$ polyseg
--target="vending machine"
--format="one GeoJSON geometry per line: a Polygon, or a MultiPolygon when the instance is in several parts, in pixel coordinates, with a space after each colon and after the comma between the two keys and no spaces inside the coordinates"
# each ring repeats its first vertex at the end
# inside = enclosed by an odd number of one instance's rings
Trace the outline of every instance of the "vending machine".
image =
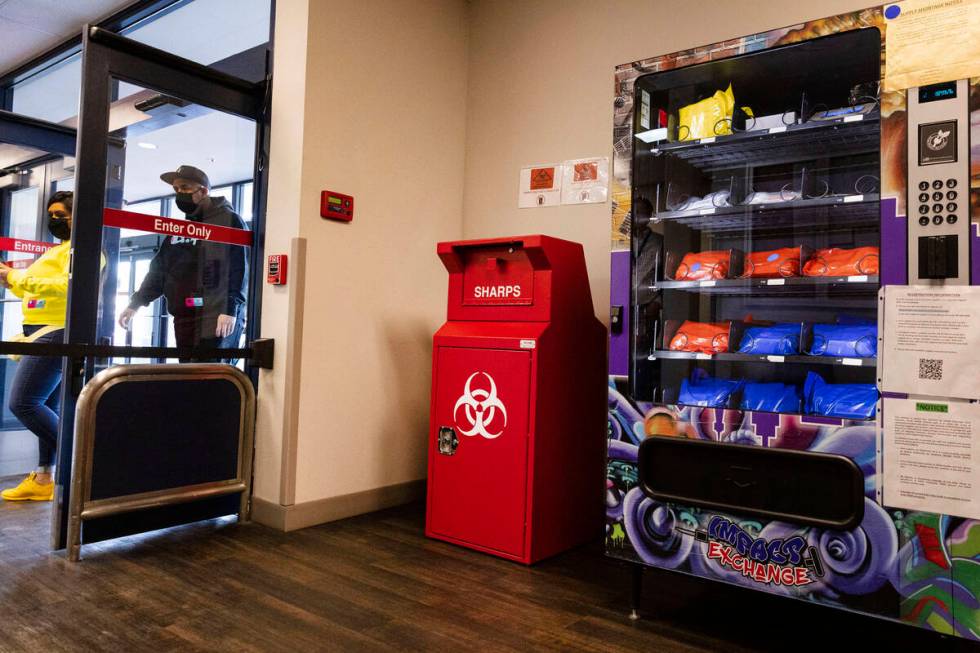
{"type": "Polygon", "coordinates": [[[907,623],[966,638],[980,639],[980,469],[972,466],[980,457],[980,354],[970,328],[980,316],[980,225],[972,185],[980,186],[980,147],[971,150],[972,124],[980,128],[980,68],[959,50],[972,47],[960,33],[979,17],[958,3],[913,2],[881,6],[618,66],[615,104],[606,520],[606,554],[635,564],[636,580],[647,565],[907,623]],[[936,35],[929,62],[920,57],[929,48],[925,20],[936,35]]]}

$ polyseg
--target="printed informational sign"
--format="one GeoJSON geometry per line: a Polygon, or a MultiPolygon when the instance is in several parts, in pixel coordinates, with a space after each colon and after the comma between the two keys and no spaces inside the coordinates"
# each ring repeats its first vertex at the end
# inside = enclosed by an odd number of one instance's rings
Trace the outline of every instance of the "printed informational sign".
{"type": "Polygon", "coordinates": [[[884,87],[887,92],[952,80],[970,78],[980,75],[980,0],[907,0],[884,7],[887,47],[884,87]]]}
{"type": "Polygon", "coordinates": [[[203,223],[195,221],[174,219],[113,209],[104,209],[103,223],[105,227],[125,228],[196,240],[200,240],[251,247],[253,238],[251,231],[203,223]]]}
{"type": "Polygon", "coordinates": [[[560,204],[561,196],[562,168],[560,164],[543,164],[522,168],[520,173],[519,208],[532,208],[548,206],[556,206],[560,204]]]}
{"type": "Polygon", "coordinates": [[[607,157],[570,160],[564,162],[562,189],[562,204],[604,203],[607,199],[608,193],[609,161],[607,157]]]}
{"type": "Polygon", "coordinates": [[[885,291],[882,389],[886,392],[941,397],[980,399],[980,321],[980,287],[959,286],[939,287],[915,286],[886,286],[885,291]]]}
{"type": "Polygon", "coordinates": [[[890,507],[980,519],[980,432],[980,405],[964,402],[885,398],[883,406],[883,424],[884,504],[890,507]]]}

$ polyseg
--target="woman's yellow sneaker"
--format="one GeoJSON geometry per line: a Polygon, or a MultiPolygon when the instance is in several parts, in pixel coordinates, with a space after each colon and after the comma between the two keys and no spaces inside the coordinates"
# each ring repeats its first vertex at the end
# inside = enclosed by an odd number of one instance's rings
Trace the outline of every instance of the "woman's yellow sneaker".
{"type": "Polygon", "coordinates": [[[53,499],[54,483],[41,484],[36,481],[36,472],[31,472],[17,487],[8,489],[0,493],[0,497],[8,501],[49,501],[53,499]]]}

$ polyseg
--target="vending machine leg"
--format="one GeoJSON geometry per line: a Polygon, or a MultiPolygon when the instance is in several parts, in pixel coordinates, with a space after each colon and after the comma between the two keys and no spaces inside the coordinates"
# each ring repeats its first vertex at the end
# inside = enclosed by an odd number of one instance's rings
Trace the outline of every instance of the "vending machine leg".
{"type": "Polygon", "coordinates": [[[640,619],[640,615],[639,610],[642,597],[643,573],[643,566],[639,564],[632,564],[631,594],[630,605],[631,606],[630,619],[635,621],[640,619]]]}

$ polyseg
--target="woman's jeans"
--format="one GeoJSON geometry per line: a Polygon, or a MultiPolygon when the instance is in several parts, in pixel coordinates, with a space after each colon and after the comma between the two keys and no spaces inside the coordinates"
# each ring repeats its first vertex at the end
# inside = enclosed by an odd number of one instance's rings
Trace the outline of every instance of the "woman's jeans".
{"type": "MultiPolygon", "coordinates": [[[[17,364],[9,400],[9,408],[24,426],[39,438],[39,454],[38,465],[42,467],[55,465],[60,404],[60,385],[62,377],[62,356],[32,356],[24,355],[17,364]]],[[[63,343],[64,329],[58,329],[37,339],[34,343],[63,343]]],[[[24,325],[24,332],[27,336],[44,327],[37,325],[24,325]]]]}

